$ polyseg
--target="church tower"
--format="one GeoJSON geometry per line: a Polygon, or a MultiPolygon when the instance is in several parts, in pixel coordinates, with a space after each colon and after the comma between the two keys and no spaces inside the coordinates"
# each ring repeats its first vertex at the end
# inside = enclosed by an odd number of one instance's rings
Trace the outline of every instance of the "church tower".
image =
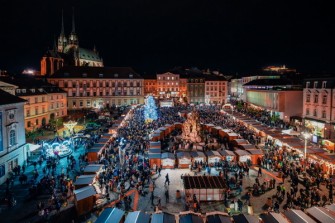
{"type": "Polygon", "coordinates": [[[64,29],[64,25],[63,10],[62,11],[62,18],[61,31],[60,35],[58,39],[57,51],[61,53],[63,53],[65,48],[67,44],[67,39],[65,35],[64,29]]]}
{"type": "Polygon", "coordinates": [[[75,31],[75,21],[74,10],[73,8],[72,23],[72,30],[69,37],[69,44],[73,46],[78,47],[79,43],[78,42],[78,37],[75,31]]]}

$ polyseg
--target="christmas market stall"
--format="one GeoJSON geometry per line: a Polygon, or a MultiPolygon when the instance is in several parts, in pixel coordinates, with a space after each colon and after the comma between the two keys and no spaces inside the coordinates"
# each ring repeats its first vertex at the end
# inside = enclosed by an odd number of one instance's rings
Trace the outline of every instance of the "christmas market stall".
{"type": "Polygon", "coordinates": [[[260,165],[261,158],[264,156],[263,151],[260,149],[247,149],[246,151],[250,153],[251,155],[251,163],[254,165],[260,165]]]}
{"type": "Polygon", "coordinates": [[[159,130],[161,132],[162,140],[166,135],[167,137],[168,133],[167,128],[163,127],[160,127],[159,130]]]}
{"type": "Polygon", "coordinates": [[[151,135],[150,140],[153,141],[157,141],[161,140],[160,136],[161,137],[160,131],[158,130],[154,131],[151,135]]]}
{"type": "Polygon", "coordinates": [[[260,218],[262,223],[290,223],[281,213],[269,212],[270,213],[266,213],[260,214],[259,218],[260,218]]]}
{"type": "Polygon", "coordinates": [[[241,214],[237,215],[233,215],[233,217],[232,215],[234,222],[239,223],[259,223],[259,219],[255,216],[247,214],[241,214]]]}
{"type": "Polygon", "coordinates": [[[189,152],[181,151],[182,152],[177,152],[177,158],[178,164],[178,168],[189,168],[189,167],[192,163],[192,158],[189,152]]]}
{"type": "Polygon", "coordinates": [[[96,193],[97,195],[95,188],[92,186],[87,186],[74,191],[74,200],[76,209],[78,216],[81,216],[90,212],[93,210],[96,200],[96,193]]]}
{"type": "Polygon", "coordinates": [[[230,216],[228,216],[228,214],[223,212],[219,212],[215,211],[215,212],[206,213],[206,223],[233,223],[232,217],[230,216]]]}
{"type": "Polygon", "coordinates": [[[310,217],[302,211],[300,210],[291,209],[284,212],[283,213],[284,215],[290,222],[295,223],[305,222],[306,223],[316,223],[316,221],[315,221],[310,217]]]}
{"type": "Polygon", "coordinates": [[[250,144],[247,140],[243,139],[235,139],[230,142],[235,146],[238,147],[239,145],[250,144]]]}
{"type": "Polygon", "coordinates": [[[98,146],[93,146],[92,148],[88,149],[87,157],[88,157],[89,162],[94,162],[99,161],[100,158],[102,154],[103,148],[104,147],[98,146]]]}
{"type": "Polygon", "coordinates": [[[219,163],[221,160],[221,154],[217,151],[206,151],[205,153],[207,157],[207,162],[209,166],[214,166],[214,165],[219,163]]]}
{"type": "Polygon", "coordinates": [[[239,137],[239,135],[238,134],[233,132],[228,132],[230,133],[227,133],[228,140],[231,141],[235,139],[238,139],[239,137]]]}
{"type": "Polygon", "coordinates": [[[101,172],[102,172],[104,165],[102,164],[91,164],[87,165],[84,169],[83,174],[86,175],[93,175],[93,174],[97,175],[101,172]]]}
{"type": "Polygon", "coordinates": [[[174,128],[176,129],[180,129],[181,131],[182,127],[182,123],[176,122],[174,124],[174,128]]]}
{"type": "Polygon", "coordinates": [[[232,132],[232,130],[230,129],[220,129],[219,132],[220,137],[222,138],[227,137],[228,139],[228,133],[232,132]]]}
{"type": "Polygon", "coordinates": [[[242,145],[238,145],[238,148],[245,150],[250,149],[257,149],[255,145],[251,144],[240,144],[242,145]]]}
{"type": "Polygon", "coordinates": [[[192,164],[196,163],[194,162],[201,163],[199,162],[204,163],[205,163],[206,159],[206,157],[204,153],[202,152],[201,152],[194,151],[190,152],[192,159],[192,164]]]}
{"type": "Polygon", "coordinates": [[[140,211],[135,211],[133,212],[129,212],[126,218],[126,219],[125,223],[149,223],[151,218],[151,215],[140,211]]]}
{"type": "Polygon", "coordinates": [[[234,151],[234,152],[237,156],[237,161],[240,162],[247,162],[248,159],[251,163],[251,154],[248,152],[244,150],[237,149],[237,150],[234,151]]]}
{"type": "Polygon", "coordinates": [[[225,160],[229,162],[237,160],[236,159],[236,154],[232,151],[223,149],[218,151],[220,153],[222,160],[225,160]]]}
{"type": "Polygon", "coordinates": [[[193,195],[195,194],[198,200],[203,201],[222,201],[223,199],[223,193],[226,188],[225,179],[219,176],[185,176],[187,175],[183,176],[183,183],[185,191],[185,195],[186,199],[193,199],[193,195]]]}
{"type": "Polygon", "coordinates": [[[170,133],[174,130],[173,125],[169,124],[167,124],[164,126],[166,129],[166,135],[172,134],[170,133]]]}
{"type": "Polygon", "coordinates": [[[161,143],[159,140],[158,142],[150,141],[149,144],[149,151],[148,155],[149,159],[149,164],[152,169],[156,169],[156,166],[159,167],[161,166],[161,143]]]}
{"type": "Polygon", "coordinates": [[[96,179],[96,175],[82,175],[78,177],[77,177],[76,181],[74,183],[75,189],[79,189],[93,184],[94,183],[96,179]]]}
{"type": "Polygon", "coordinates": [[[162,153],[161,156],[161,164],[163,169],[169,169],[167,168],[173,169],[175,166],[175,157],[173,153],[169,153],[167,151],[166,153],[162,153]]]}
{"type": "Polygon", "coordinates": [[[320,223],[334,223],[335,221],[335,212],[333,212],[323,207],[319,207],[313,206],[313,207],[306,209],[306,213],[313,219],[317,222],[320,223]]]}
{"type": "Polygon", "coordinates": [[[153,213],[151,216],[151,223],[175,223],[176,221],[176,217],[175,215],[164,212],[160,212],[162,213],[153,213]]]}
{"type": "Polygon", "coordinates": [[[201,214],[197,213],[189,212],[181,212],[179,215],[179,223],[203,223],[203,218],[202,220],[201,214]]]}
{"type": "Polygon", "coordinates": [[[125,219],[125,211],[122,210],[117,208],[105,208],[99,216],[95,222],[96,223],[124,223],[125,219]]]}

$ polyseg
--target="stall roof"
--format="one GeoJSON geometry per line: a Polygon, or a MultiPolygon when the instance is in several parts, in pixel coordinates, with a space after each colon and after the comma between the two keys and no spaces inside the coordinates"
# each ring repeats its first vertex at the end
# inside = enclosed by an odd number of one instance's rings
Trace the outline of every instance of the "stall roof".
{"type": "Polygon", "coordinates": [[[82,175],[78,177],[74,183],[74,185],[86,185],[91,184],[93,183],[96,176],[97,175],[82,175]]]}
{"type": "Polygon", "coordinates": [[[102,164],[89,164],[91,165],[87,165],[84,169],[84,173],[87,172],[89,173],[98,172],[102,169],[104,165],[102,164]]]}
{"type": "Polygon", "coordinates": [[[214,125],[212,124],[206,124],[206,126],[210,127],[214,127],[214,125]]]}
{"type": "Polygon", "coordinates": [[[234,132],[228,132],[227,135],[230,136],[238,136],[238,134],[234,132]]]}
{"type": "Polygon", "coordinates": [[[150,221],[150,214],[147,214],[143,212],[139,211],[134,211],[136,212],[129,212],[126,218],[125,223],[149,223],[150,221]]]}
{"type": "Polygon", "coordinates": [[[189,152],[183,152],[185,151],[181,152],[178,152],[177,154],[177,158],[183,158],[181,157],[191,158],[191,156],[189,152]]]}
{"type": "Polygon", "coordinates": [[[226,216],[217,214],[213,215],[210,215],[206,217],[207,221],[207,223],[231,223],[233,222],[231,217],[230,216],[226,216]]]}
{"type": "Polygon", "coordinates": [[[302,211],[300,210],[288,210],[283,213],[288,220],[292,223],[299,223],[303,222],[308,223],[316,223],[316,221],[315,221],[302,211]]]}
{"type": "Polygon", "coordinates": [[[265,223],[290,223],[284,216],[279,213],[269,212],[271,213],[266,214],[262,214],[259,216],[263,221],[265,223]]]}
{"type": "Polygon", "coordinates": [[[234,215],[233,218],[235,222],[242,223],[258,223],[259,221],[257,217],[251,215],[245,214],[241,214],[237,215],[234,215]]]}
{"type": "Polygon", "coordinates": [[[221,157],[221,154],[217,151],[207,151],[205,152],[207,156],[217,156],[221,157]]]}
{"type": "Polygon", "coordinates": [[[149,151],[149,153],[159,153],[160,154],[161,153],[161,149],[159,148],[150,148],[149,151]]]}
{"type": "Polygon", "coordinates": [[[169,223],[173,222],[174,223],[176,221],[175,217],[176,216],[171,214],[164,212],[160,213],[153,213],[151,217],[151,223],[169,223]]]}
{"type": "Polygon", "coordinates": [[[89,149],[88,148],[88,153],[92,152],[93,153],[98,153],[102,151],[102,147],[93,147],[89,149]]]}
{"type": "Polygon", "coordinates": [[[233,151],[222,149],[224,150],[219,150],[219,153],[223,156],[236,156],[236,155],[233,151]]]}
{"type": "Polygon", "coordinates": [[[226,184],[224,179],[222,177],[216,176],[183,176],[183,181],[185,190],[186,189],[190,189],[194,188],[203,189],[222,189],[226,188],[226,184]]]}
{"type": "Polygon", "coordinates": [[[161,153],[148,153],[148,158],[151,159],[160,159],[161,157],[161,153]]]}
{"type": "Polygon", "coordinates": [[[263,151],[260,149],[247,149],[246,151],[253,155],[263,155],[263,151]]]}
{"type": "Polygon", "coordinates": [[[192,157],[192,158],[197,157],[206,157],[204,153],[199,151],[194,151],[190,152],[190,153],[192,157]]]}
{"type": "Polygon", "coordinates": [[[103,210],[103,211],[100,215],[95,222],[96,223],[119,223],[124,215],[126,213],[122,210],[117,208],[107,208],[103,210]]]}
{"type": "Polygon", "coordinates": [[[250,144],[247,140],[243,139],[234,139],[233,142],[235,142],[239,145],[246,144],[250,144]]]}
{"type": "Polygon", "coordinates": [[[149,148],[155,147],[159,147],[160,149],[161,145],[161,142],[160,141],[156,142],[154,141],[150,141],[149,144],[149,148]]]}
{"type": "Polygon", "coordinates": [[[161,159],[166,159],[167,158],[171,159],[175,159],[175,157],[173,153],[171,153],[165,152],[167,153],[162,153],[161,155],[161,159]]]}
{"type": "Polygon", "coordinates": [[[82,200],[86,198],[90,197],[97,194],[95,188],[92,186],[88,186],[81,188],[77,190],[74,190],[74,193],[77,201],[82,200]]]}
{"type": "Polygon", "coordinates": [[[323,223],[334,223],[335,221],[335,213],[328,210],[328,209],[321,207],[311,207],[306,210],[307,214],[314,218],[316,220],[323,223]]]}
{"type": "Polygon", "coordinates": [[[335,212],[335,204],[329,204],[331,205],[326,205],[325,208],[331,211],[335,212]]]}
{"type": "Polygon", "coordinates": [[[180,215],[179,219],[179,223],[203,223],[203,221],[201,217],[201,216],[196,215],[192,214],[189,214],[185,215],[180,215]]]}
{"type": "Polygon", "coordinates": [[[244,150],[251,149],[257,149],[255,145],[251,144],[242,144],[238,146],[242,147],[244,150]]]}
{"type": "Polygon", "coordinates": [[[108,138],[100,138],[98,141],[98,143],[105,143],[110,139],[108,138]]]}
{"type": "Polygon", "coordinates": [[[218,126],[213,127],[218,130],[222,130],[222,127],[218,126]]]}
{"type": "Polygon", "coordinates": [[[224,131],[222,132],[229,133],[233,131],[230,129],[223,129],[220,131],[224,131]]]}
{"type": "Polygon", "coordinates": [[[236,153],[234,154],[237,154],[239,156],[250,155],[250,153],[246,152],[248,151],[238,149],[238,150],[233,151],[236,153]]]}

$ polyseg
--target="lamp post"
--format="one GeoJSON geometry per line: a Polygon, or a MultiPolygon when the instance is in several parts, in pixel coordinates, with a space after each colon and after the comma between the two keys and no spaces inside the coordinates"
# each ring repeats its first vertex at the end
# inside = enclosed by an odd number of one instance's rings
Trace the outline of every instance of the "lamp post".
{"type": "Polygon", "coordinates": [[[310,135],[309,133],[305,132],[303,134],[305,140],[304,151],[304,157],[305,163],[304,168],[304,172],[306,172],[307,160],[307,140],[309,139],[310,135]]]}

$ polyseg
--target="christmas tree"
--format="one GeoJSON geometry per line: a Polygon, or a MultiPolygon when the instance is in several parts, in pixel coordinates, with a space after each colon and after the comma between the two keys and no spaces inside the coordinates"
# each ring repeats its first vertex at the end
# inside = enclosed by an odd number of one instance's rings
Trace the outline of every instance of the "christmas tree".
{"type": "Polygon", "coordinates": [[[144,117],[146,122],[150,122],[154,120],[157,120],[158,117],[157,112],[157,107],[154,100],[153,96],[148,96],[144,110],[144,117]]]}

